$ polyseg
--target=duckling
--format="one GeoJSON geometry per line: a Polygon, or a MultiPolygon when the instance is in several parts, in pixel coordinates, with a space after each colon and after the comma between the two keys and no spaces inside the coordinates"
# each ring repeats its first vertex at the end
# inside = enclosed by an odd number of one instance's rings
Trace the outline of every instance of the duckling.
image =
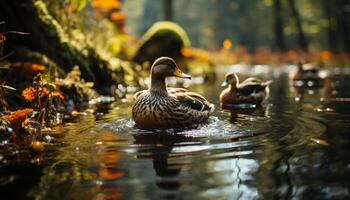
{"type": "Polygon", "coordinates": [[[259,106],[267,97],[269,92],[268,87],[272,82],[271,80],[263,81],[257,78],[251,77],[245,80],[241,83],[239,83],[239,77],[234,73],[226,73],[225,80],[222,84],[223,88],[228,85],[228,87],[221,92],[220,97],[220,102],[222,107],[227,108],[232,108],[238,105],[252,105],[259,106]]]}
{"type": "Polygon", "coordinates": [[[166,57],[160,57],[152,63],[150,78],[151,76],[151,85],[149,89],[140,91],[135,93],[134,97],[136,101],[132,109],[132,117],[138,127],[148,129],[186,128],[192,128],[207,120],[214,109],[214,105],[210,103],[201,95],[187,90],[183,88],[167,88],[166,83],[166,77],[171,77],[171,76],[189,79],[192,77],[186,74],[181,71],[173,59],[166,57]]]}

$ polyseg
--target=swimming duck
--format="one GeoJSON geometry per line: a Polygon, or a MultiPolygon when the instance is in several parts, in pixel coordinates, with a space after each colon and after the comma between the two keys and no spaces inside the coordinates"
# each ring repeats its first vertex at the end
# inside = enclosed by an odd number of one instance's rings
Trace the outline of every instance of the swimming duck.
{"type": "Polygon", "coordinates": [[[178,77],[188,79],[192,77],[182,72],[176,64],[174,60],[168,57],[160,57],[152,63],[150,78],[151,76],[151,85],[149,89],[140,91],[135,93],[134,97],[136,101],[132,109],[132,116],[137,126],[141,128],[152,129],[179,128],[184,128],[193,127],[207,120],[214,109],[214,106],[207,101],[204,97],[199,94],[189,91],[183,88],[166,88],[166,77],[178,77]]]}
{"type": "Polygon", "coordinates": [[[310,64],[303,64],[302,62],[298,62],[297,65],[297,69],[292,73],[290,75],[291,82],[292,86],[297,87],[312,87],[316,88],[318,87],[322,87],[323,83],[323,78],[321,78],[319,74],[319,70],[314,66],[310,64]]]}
{"type": "Polygon", "coordinates": [[[241,83],[239,83],[239,77],[234,73],[229,73],[225,75],[225,80],[222,84],[223,88],[228,85],[228,87],[221,92],[220,97],[220,102],[222,107],[230,108],[234,108],[238,105],[253,105],[257,106],[261,104],[263,100],[267,99],[268,93],[268,87],[272,82],[271,80],[263,81],[257,78],[251,77],[245,80],[241,83]]]}
{"type": "Polygon", "coordinates": [[[291,75],[291,79],[294,81],[312,81],[319,80],[320,78],[320,76],[318,74],[318,69],[314,67],[315,66],[309,64],[305,65],[301,62],[298,62],[297,65],[297,70],[293,73],[291,75]]]}

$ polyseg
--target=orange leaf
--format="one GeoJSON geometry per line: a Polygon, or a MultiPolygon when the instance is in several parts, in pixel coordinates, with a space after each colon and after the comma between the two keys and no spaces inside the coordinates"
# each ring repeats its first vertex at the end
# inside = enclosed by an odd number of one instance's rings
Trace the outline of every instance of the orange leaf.
{"type": "Polygon", "coordinates": [[[26,101],[30,102],[34,100],[35,99],[35,95],[32,87],[27,87],[29,88],[25,88],[22,92],[22,95],[26,101]]]}
{"type": "Polygon", "coordinates": [[[329,146],[329,143],[325,140],[312,138],[310,140],[318,144],[324,145],[325,146],[329,146]]]}
{"type": "Polygon", "coordinates": [[[329,61],[330,60],[332,55],[331,54],[329,51],[322,51],[321,56],[322,60],[325,61],[329,61]]]}
{"type": "Polygon", "coordinates": [[[123,172],[110,169],[100,169],[99,171],[99,175],[102,179],[107,180],[113,180],[118,179],[124,176],[125,174],[123,172]]]}
{"type": "Polygon", "coordinates": [[[12,129],[16,132],[21,128],[23,123],[26,119],[29,114],[33,112],[33,109],[20,109],[22,110],[18,110],[8,115],[6,115],[2,117],[5,121],[9,122],[12,129]]]}
{"type": "Polygon", "coordinates": [[[52,92],[52,97],[57,97],[61,100],[64,100],[64,95],[60,92],[52,92]]]}
{"type": "Polygon", "coordinates": [[[189,58],[193,56],[193,52],[191,48],[182,48],[181,51],[181,53],[184,57],[189,58]]]}
{"type": "Polygon", "coordinates": [[[223,43],[223,45],[224,49],[228,50],[232,47],[232,43],[231,40],[227,39],[225,39],[223,43]]]}
{"type": "Polygon", "coordinates": [[[117,22],[124,21],[125,17],[125,14],[123,12],[117,11],[115,12],[114,12],[110,15],[110,19],[115,22],[117,22]]]}
{"type": "Polygon", "coordinates": [[[2,42],[6,40],[6,36],[0,33],[0,42],[2,42]]]}
{"type": "Polygon", "coordinates": [[[119,9],[121,6],[121,4],[119,0],[94,0],[91,2],[91,6],[96,9],[104,10],[106,11],[114,9],[119,9]]]}

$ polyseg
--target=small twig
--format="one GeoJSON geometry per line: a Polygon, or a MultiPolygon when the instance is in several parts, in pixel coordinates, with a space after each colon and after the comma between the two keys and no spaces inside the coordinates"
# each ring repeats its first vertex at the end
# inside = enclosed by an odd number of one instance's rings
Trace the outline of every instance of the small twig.
{"type": "Polygon", "coordinates": [[[10,86],[6,85],[0,85],[0,87],[4,88],[9,90],[16,91],[16,89],[10,86]]]}
{"type": "Polygon", "coordinates": [[[1,60],[5,59],[10,56],[15,52],[12,52],[4,56],[0,57],[0,61],[1,60]]]}
{"type": "Polygon", "coordinates": [[[5,34],[11,33],[14,34],[27,35],[31,34],[30,33],[15,31],[7,31],[2,34],[5,34]]]}

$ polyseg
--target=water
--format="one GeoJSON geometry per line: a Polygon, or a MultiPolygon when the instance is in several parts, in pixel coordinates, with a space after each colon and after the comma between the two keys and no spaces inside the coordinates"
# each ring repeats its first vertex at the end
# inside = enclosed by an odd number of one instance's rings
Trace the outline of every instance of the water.
{"type": "Polygon", "coordinates": [[[173,130],[151,132],[136,129],[131,118],[131,101],[118,102],[110,109],[98,111],[102,113],[82,115],[75,121],[56,128],[55,133],[50,134],[54,139],[47,145],[44,155],[29,155],[25,149],[9,154],[0,154],[0,189],[1,199],[21,199],[26,198],[49,199],[261,199],[350,199],[350,158],[348,154],[350,146],[350,103],[346,100],[350,95],[348,90],[349,78],[342,78],[340,82],[327,82],[324,88],[298,90],[289,87],[286,76],[282,73],[277,76],[275,72],[274,82],[271,87],[270,97],[262,108],[232,112],[221,110],[218,105],[219,83],[192,86],[191,90],[201,93],[218,106],[208,123],[195,130],[177,132],[173,130]]]}

